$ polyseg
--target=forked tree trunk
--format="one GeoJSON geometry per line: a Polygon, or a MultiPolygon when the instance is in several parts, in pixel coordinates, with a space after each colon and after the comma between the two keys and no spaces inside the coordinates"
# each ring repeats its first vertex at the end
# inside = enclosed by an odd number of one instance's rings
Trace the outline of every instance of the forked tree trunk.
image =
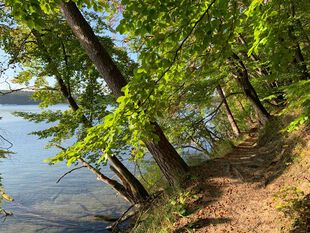
{"type": "Polygon", "coordinates": [[[123,198],[132,203],[136,203],[135,198],[133,198],[131,193],[128,192],[124,186],[115,180],[111,179],[100,172],[89,163],[84,160],[85,159],[79,158],[78,161],[96,175],[97,179],[98,180],[107,184],[111,186],[116,192],[120,194],[123,198]]]}
{"type": "Polygon", "coordinates": [[[225,111],[229,122],[233,131],[233,132],[237,137],[240,136],[240,130],[233,116],[227,101],[222,89],[220,85],[217,85],[216,89],[220,96],[222,102],[224,106],[225,111]]]}
{"type": "MultiPolygon", "coordinates": [[[[112,166],[112,170],[117,171],[117,174],[122,182],[124,183],[124,186],[120,184],[116,181],[105,176],[97,170],[91,166],[88,162],[81,158],[77,160],[84,165],[90,170],[97,175],[98,180],[102,181],[108,184],[119,193],[129,201],[133,203],[137,203],[145,201],[149,199],[148,193],[141,183],[115,156],[109,156],[108,159],[112,166]]],[[[55,77],[60,88],[62,94],[67,100],[70,106],[73,111],[79,111],[79,106],[75,100],[72,96],[68,88],[63,80],[62,76],[58,70],[57,66],[54,62],[49,53],[42,40],[39,32],[35,30],[32,30],[32,33],[35,37],[40,50],[44,53],[45,59],[50,67],[52,72],[55,77]]],[[[83,123],[85,127],[92,127],[92,122],[88,120],[84,113],[81,117],[81,123],[83,123]]]]}
{"type": "Polygon", "coordinates": [[[234,59],[236,59],[241,67],[236,67],[237,71],[237,75],[235,76],[238,83],[242,89],[244,93],[248,99],[252,104],[252,105],[258,116],[258,120],[261,125],[263,125],[269,120],[270,116],[270,115],[261,102],[254,88],[251,83],[250,83],[248,74],[247,69],[244,64],[241,60],[237,55],[238,54],[233,54],[234,59]]]}
{"type": "MultiPolygon", "coordinates": [[[[92,60],[100,74],[105,80],[107,84],[116,97],[122,96],[124,94],[121,90],[127,83],[127,82],[117,67],[108,53],[97,38],[92,29],[79,10],[74,2],[70,1],[68,2],[60,2],[60,8],[68,24],[91,60],[92,60]]],[[[178,185],[182,180],[185,174],[188,170],[188,167],[184,161],[175,150],[166,137],[157,123],[151,123],[154,127],[154,132],[159,137],[159,142],[147,141],[145,143],[168,181],[172,185],[178,185]]]]}
{"type": "Polygon", "coordinates": [[[119,176],[122,180],[125,186],[126,183],[126,187],[127,186],[132,196],[132,199],[134,203],[138,203],[140,202],[147,201],[150,197],[148,193],[144,187],[141,183],[124,165],[116,156],[109,156],[108,159],[109,161],[112,165],[112,170],[117,171],[116,174],[119,174],[119,176]]]}

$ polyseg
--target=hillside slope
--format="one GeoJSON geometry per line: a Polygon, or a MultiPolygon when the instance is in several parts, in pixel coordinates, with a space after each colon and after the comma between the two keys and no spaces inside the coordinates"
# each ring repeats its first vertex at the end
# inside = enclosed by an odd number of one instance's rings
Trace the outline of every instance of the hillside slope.
{"type": "Polygon", "coordinates": [[[10,91],[4,90],[0,90],[0,104],[11,104],[18,105],[16,104],[23,105],[38,104],[38,102],[33,100],[31,97],[33,93],[34,92],[28,91],[15,91],[11,93],[10,91]]]}
{"type": "Polygon", "coordinates": [[[280,131],[283,127],[277,120],[273,120],[263,132],[251,134],[245,141],[240,144],[231,152],[224,157],[211,160],[200,166],[192,167],[193,180],[189,181],[187,191],[177,195],[165,201],[165,208],[161,202],[153,209],[153,213],[145,215],[141,224],[136,225],[133,232],[207,232],[218,233],[222,232],[243,233],[270,233],[291,232],[298,233],[309,232],[309,200],[310,187],[309,183],[310,175],[310,142],[309,131],[304,128],[289,135],[280,131]]]}

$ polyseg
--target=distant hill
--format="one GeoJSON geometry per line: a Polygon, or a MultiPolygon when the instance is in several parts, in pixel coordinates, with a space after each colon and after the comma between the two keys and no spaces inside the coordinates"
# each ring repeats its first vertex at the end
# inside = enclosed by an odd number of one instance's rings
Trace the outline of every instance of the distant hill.
{"type": "Polygon", "coordinates": [[[6,90],[2,90],[1,93],[6,93],[8,94],[1,95],[3,94],[0,94],[0,104],[9,104],[26,105],[37,104],[40,102],[34,101],[32,98],[31,100],[31,95],[34,93],[30,91],[18,91],[10,93],[7,92],[10,92],[6,90]]]}

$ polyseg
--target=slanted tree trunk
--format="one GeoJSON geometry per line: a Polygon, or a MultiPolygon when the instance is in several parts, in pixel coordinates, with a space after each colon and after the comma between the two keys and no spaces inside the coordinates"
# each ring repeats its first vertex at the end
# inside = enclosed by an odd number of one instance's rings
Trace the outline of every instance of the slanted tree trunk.
{"type": "Polygon", "coordinates": [[[150,197],[148,193],[144,187],[141,183],[124,165],[116,156],[109,156],[108,159],[109,161],[112,165],[112,170],[117,171],[117,173],[122,180],[125,185],[127,186],[131,193],[133,202],[136,203],[147,201],[150,197]]]}
{"type": "Polygon", "coordinates": [[[217,85],[216,89],[220,96],[221,100],[223,103],[226,114],[229,122],[233,131],[233,132],[237,137],[240,136],[240,130],[233,116],[229,106],[227,102],[226,98],[220,85],[217,85]]]}
{"type": "MultiPolygon", "coordinates": [[[[107,84],[116,97],[122,96],[124,94],[121,90],[127,83],[124,77],[119,70],[108,53],[98,40],[92,29],[79,10],[74,2],[70,1],[68,2],[60,2],[60,8],[68,24],[91,60],[92,60],[100,74],[105,80],[107,84]]],[[[170,143],[157,123],[153,122],[154,129],[154,133],[158,136],[159,140],[158,142],[152,141],[146,141],[145,143],[166,178],[171,185],[178,185],[182,180],[185,174],[188,170],[188,167],[184,161],[179,155],[170,143]]]]}
{"type": "Polygon", "coordinates": [[[240,66],[236,66],[237,71],[237,75],[235,75],[235,77],[238,83],[242,89],[244,93],[250,102],[251,102],[254,109],[258,116],[258,120],[261,125],[263,125],[269,120],[270,116],[270,115],[261,102],[254,88],[251,83],[250,83],[247,69],[244,64],[238,56],[237,54],[233,53],[233,58],[237,60],[240,66]]]}
{"type": "Polygon", "coordinates": [[[78,161],[83,165],[89,169],[89,170],[95,174],[98,180],[105,183],[109,185],[120,194],[123,198],[132,203],[136,203],[136,199],[132,196],[132,194],[128,192],[124,186],[115,180],[111,179],[100,172],[89,163],[84,160],[85,159],[79,158],[78,161]]]}
{"type": "MultiPolygon", "coordinates": [[[[124,184],[126,184],[127,189],[123,186],[114,180],[108,178],[101,173],[95,169],[83,159],[79,157],[78,161],[84,165],[94,173],[97,175],[98,180],[102,181],[108,184],[129,201],[135,203],[146,201],[149,197],[148,193],[141,183],[115,156],[109,156],[108,159],[112,166],[112,170],[117,171],[117,174],[124,184]]],[[[46,62],[47,62],[51,69],[51,71],[54,75],[60,88],[62,94],[67,100],[70,106],[73,111],[79,111],[79,106],[75,100],[72,96],[68,88],[63,80],[62,76],[58,70],[57,65],[53,61],[49,54],[49,53],[42,40],[39,32],[35,30],[32,30],[32,33],[35,37],[40,50],[44,53],[46,62]]],[[[92,127],[92,122],[88,120],[84,113],[81,117],[81,122],[87,127],[92,127]]]]}

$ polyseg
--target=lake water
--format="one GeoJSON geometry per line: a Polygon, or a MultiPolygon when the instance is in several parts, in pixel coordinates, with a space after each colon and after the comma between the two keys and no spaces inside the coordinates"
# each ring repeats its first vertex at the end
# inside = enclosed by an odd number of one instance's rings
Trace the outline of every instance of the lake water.
{"type": "MultiPolygon", "coordinates": [[[[43,149],[47,141],[37,139],[37,137],[28,134],[33,131],[46,128],[47,126],[43,124],[37,124],[29,122],[11,115],[13,111],[30,111],[35,112],[40,111],[38,107],[34,105],[17,106],[11,105],[2,105],[0,108],[0,117],[2,117],[0,124],[1,134],[11,141],[14,145],[11,149],[15,154],[10,155],[8,159],[1,160],[0,165],[0,172],[3,179],[3,184],[7,193],[14,197],[15,201],[11,203],[6,202],[3,206],[6,210],[14,213],[14,215],[7,218],[4,222],[0,222],[0,232],[11,233],[24,232],[22,233],[35,232],[59,233],[72,232],[76,233],[85,232],[106,232],[105,227],[109,224],[102,221],[98,221],[92,216],[97,215],[110,215],[117,216],[126,209],[127,203],[119,197],[106,185],[96,180],[95,176],[86,169],[80,169],[68,175],[62,179],[60,183],[56,183],[57,179],[73,167],[68,168],[63,162],[52,166],[47,165],[43,160],[56,154],[57,149],[43,149]]],[[[61,108],[65,110],[65,106],[56,106],[57,109],[61,108]]]]}

